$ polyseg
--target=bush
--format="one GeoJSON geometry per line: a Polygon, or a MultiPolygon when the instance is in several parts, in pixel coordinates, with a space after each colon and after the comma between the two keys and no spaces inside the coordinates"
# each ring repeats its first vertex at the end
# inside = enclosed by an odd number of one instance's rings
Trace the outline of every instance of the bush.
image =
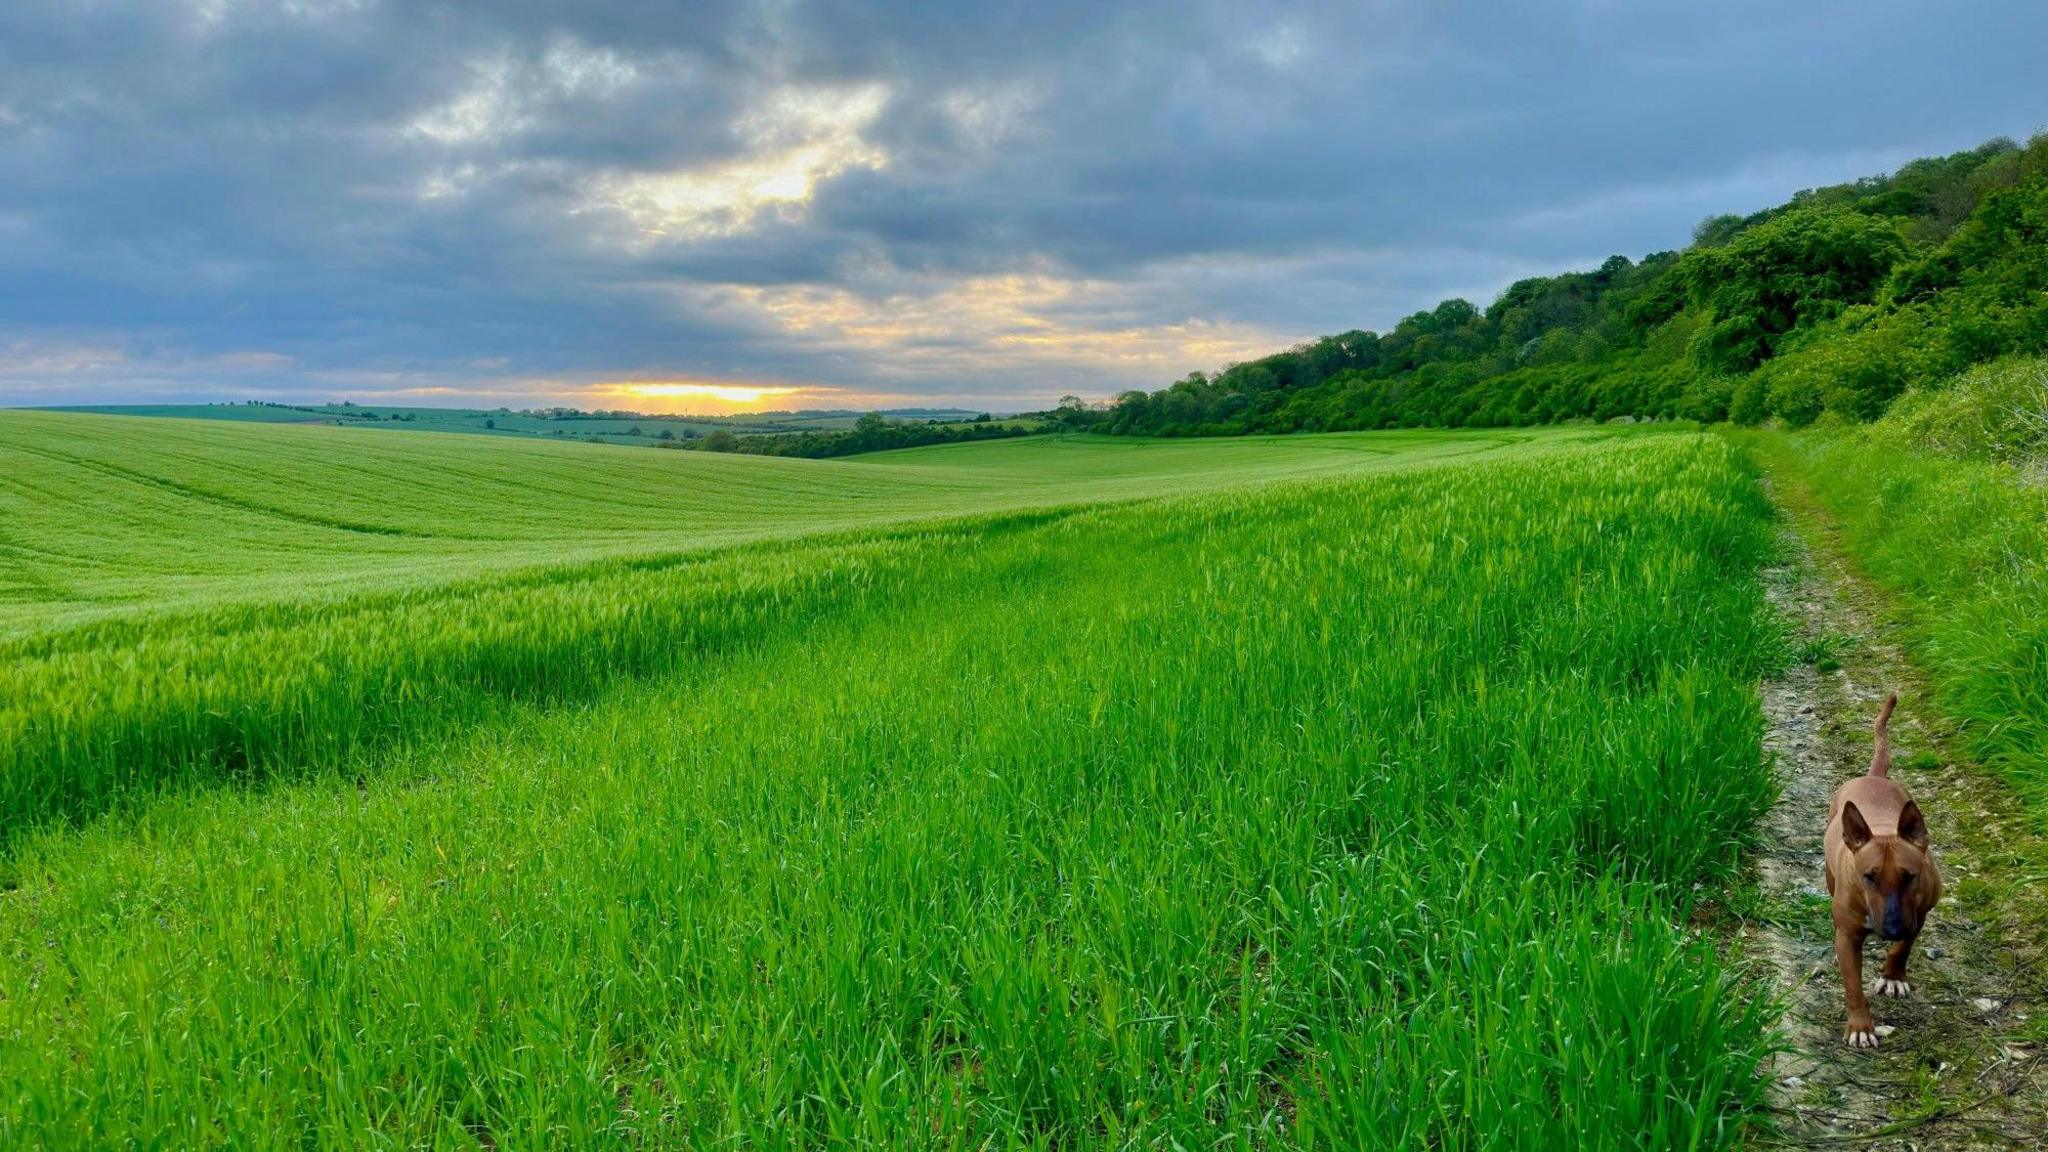
{"type": "Polygon", "coordinates": [[[1733,423],[1749,426],[1760,424],[1768,414],[1766,388],[1766,381],[1760,374],[1752,374],[1741,381],[1731,397],[1728,418],[1733,423]]]}
{"type": "Polygon", "coordinates": [[[1759,375],[1764,379],[1768,410],[1791,428],[1803,428],[1813,423],[1825,409],[1826,378],[1809,363],[1783,366],[1779,371],[1759,375]]]}
{"type": "Polygon", "coordinates": [[[1703,374],[1697,377],[1686,387],[1679,404],[1679,412],[1684,418],[1704,423],[1717,423],[1728,418],[1733,394],[1738,383],[1733,377],[1703,374]]]}

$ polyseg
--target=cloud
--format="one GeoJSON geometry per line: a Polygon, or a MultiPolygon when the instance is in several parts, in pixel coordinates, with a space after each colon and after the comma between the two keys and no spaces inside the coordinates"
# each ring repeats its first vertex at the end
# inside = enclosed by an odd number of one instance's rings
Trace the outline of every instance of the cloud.
{"type": "Polygon", "coordinates": [[[0,403],[214,397],[592,398],[629,382],[1023,406],[1150,385],[1332,330],[1383,326],[1448,294],[1483,300],[1516,277],[1681,245],[1697,219],[2037,126],[2044,114],[2032,47],[2048,37],[2048,9],[1968,3],[1934,15],[1899,0],[1812,12],[1769,5],[971,3],[916,10],[854,0],[711,0],[682,9],[617,0],[477,5],[366,0],[16,0],[0,9],[0,403]]]}
{"type": "Polygon", "coordinates": [[[577,211],[617,214],[628,228],[612,241],[642,248],[757,231],[768,213],[784,224],[801,222],[819,184],[855,169],[876,171],[887,167],[888,155],[861,136],[887,103],[888,90],[877,83],[848,88],[785,88],[769,95],[734,126],[746,149],[733,158],[661,172],[604,172],[593,177],[585,188],[586,204],[577,211]]]}

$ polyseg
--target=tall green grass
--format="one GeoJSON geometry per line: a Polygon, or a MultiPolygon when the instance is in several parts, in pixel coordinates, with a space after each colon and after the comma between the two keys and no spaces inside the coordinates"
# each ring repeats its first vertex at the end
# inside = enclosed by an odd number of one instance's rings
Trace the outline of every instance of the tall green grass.
{"type": "Polygon", "coordinates": [[[1999,770],[2027,797],[2038,821],[2048,822],[2048,482],[2048,361],[2020,360],[1978,369],[1940,390],[1911,394],[1879,423],[1861,428],[1819,428],[1798,434],[1764,431],[1737,435],[1738,442],[1785,486],[1823,510],[1857,569],[1887,595],[1883,607],[1900,622],[1913,662],[1928,673],[1942,713],[1960,723],[1964,744],[1978,761],[1999,770]]]}
{"type": "MultiPolygon", "coordinates": [[[[743,637],[762,620],[797,621],[870,593],[867,582],[911,579],[891,561],[929,526],[830,534],[829,528],[988,505],[1048,509],[1158,490],[1417,466],[1466,453],[1542,451],[1575,443],[1573,435],[1501,440],[1464,436],[1327,437],[1284,446],[1045,440],[884,454],[869,466],[591,450],[580,445],[496,445],[459,438],[438,446],[345,431],[13,413],[31,435],[11,442],[14,456],[75,462],[16,482],[26,497],[5,533],[45,558],[99,539],[97,570],[176,597],[180,565],[217,567],[237,590],[202,607],[118,615],[0,640],[0,846],[38,824],[92,817],[134,797],[220,780],[249,781],[336,767],[487,716],[507,702],[580,699],[617,677],[665,671],[743,637]],[[812,545],[715,552],[685,546],[719,526],[746,534],[832,536],[812,545]],[[278,580],[332,557],[348,591],[308,597],[278,580]],[[132,531],[115,542],[87,506],[105,507],[132,531]],[[562,558],[620,548],[648,554],[571,563],[562,558]],[[686,506],[670,506],[682,485],[697,487],[686,506]]],[[[29,597],[19,608],[59,617],[61,601],[29,597]]],[[[1009,512],[1022,525],[1047,512],[1009,512]]]]}
{"type": "MultiPolygon", "coordinates": [[[[945,532],[929,529],[812,545],[744,549],[659,563],[603,562],[539,574],[305,606],[233,609],[108,625],[0,646],[8,658],[0,667],[0,845],[41,824],[82,819],[168,790],[344,767],[499,713],[507,703],[579,699],[622,677],[672,671],[713,652],[749,642],[762,628],[798,628],[812,616],[858,603],[876,592],[903,594],[903,556],[927,556],[945,532]]],[[[984,523],[971,539],[997,531],[984,523]]]]}
{"type": "MultiPolygon", "coordinates": [[[[375,755],[375,774],[169,794],[124,820],[24,836],[11,850],[20,888],[0,898],[0,1141],[32,1146],[433,1147],[1727,1147],[1753,1113],[1769,1023],[1717,947],[1683,927],[1696,888],[1724,881],[1770,794],[1752,685],[1777,646],[1753,574],[1769,542],[1757,488],[1718,439],[1666,435],[1517,460],[1300,484],[735,554],[702,566],[596,573],[587,588],[641,607],[629,626],[700,633],[684,657],[549,706],[514,704],[375,755]]],[[[571,586],[519,588],[478,603],[575,612],[571,586]]]]}

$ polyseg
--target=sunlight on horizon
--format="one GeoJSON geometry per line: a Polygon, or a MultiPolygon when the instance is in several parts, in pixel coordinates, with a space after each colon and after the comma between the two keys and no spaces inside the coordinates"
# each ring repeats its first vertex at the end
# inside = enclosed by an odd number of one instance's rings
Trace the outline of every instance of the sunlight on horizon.
{"type": "Polygon", "coordinates": [[[658,400],[708,402],[713,406],[732,411],[743,411],[767,401],[808,393],[814,390],[792,386],[738,385],[677,381],[628,381],[603,384],[596,390],[598,394],[639,401],[658,400]]]}

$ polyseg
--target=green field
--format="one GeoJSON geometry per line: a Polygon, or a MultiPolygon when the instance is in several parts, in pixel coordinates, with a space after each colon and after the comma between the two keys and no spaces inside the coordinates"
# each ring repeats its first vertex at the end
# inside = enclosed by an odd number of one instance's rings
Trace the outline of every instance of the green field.
{"type": "MultiPolygon", "coordinates": [[[[334,403],[301,406],[276,403],[204,403],[188,404],[93,405],[50,408],[44,411],[269,424],[339,425],[376,430],[458,432],[506,438],[547,438],[647,446],[658,443],[664,430],[673,438],[700,436],[722,428],[741,436],[815,431],[842,431],[852,428],[860,413],[832,411],[690,416],[655,414],[606,415],[462,408],[334,403]]],[[[973,419],[976,413],[956,409],[898,409],[888,411],[892,418],[917,422],[973,419]]]]}
{"type": "Polygon", "coordinates": [[[0,1144],[223,1147],[876,1146],[1721,1147],[1755,1116],[1770,1015],[1688,918],[1726,882],[1770,793],[1753,685],[1782,648],[1754,576],[1769,547],[1768,508],[1725,441],[1692,433],[1407,433],[1188,442],[1034,438],[817,462],[309,429],[0,413],[0,547],[5,547],[0,752],[0,1144]]]}
{"type": "Polygon", "coordinates": [[[1211,445],[1076,438],[942,446],[844,462],[616,450],[604,447],[442,436],[383,437],[355,428],[276,426],[0,411],[0,638],[124,613],[334,596],[432,585],[483,574],[624,557],[658,557],[723,545],[955,515],[1183,493],[1257,481],[1382,469],[1598,433],[1587,431],[1357,435],[1240,441],[1211,445]]]}

